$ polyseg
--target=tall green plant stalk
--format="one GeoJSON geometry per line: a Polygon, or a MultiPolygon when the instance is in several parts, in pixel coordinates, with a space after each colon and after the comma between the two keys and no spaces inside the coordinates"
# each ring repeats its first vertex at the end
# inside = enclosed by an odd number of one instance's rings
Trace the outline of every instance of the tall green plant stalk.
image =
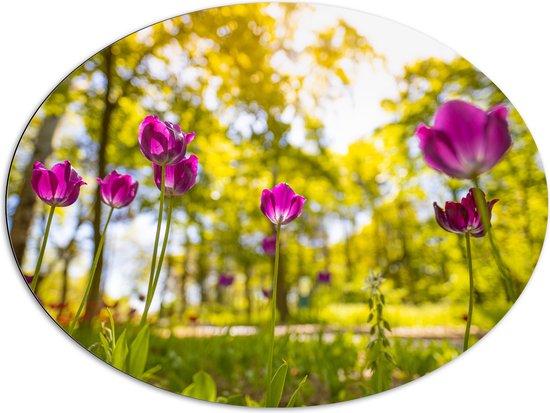
{"type": "Polygon", "coordinates": [[[39,277],[40,270],[46,246],[53,217],[55,210],[55,206],[51,206],[48,218],[40,251],[33,277],[31,284],[31,291],[35,292],[39,277]]]}
{"type": "Polygon", "coordinates": [[[162,222],[162,218],[164,206],[165,192],[166,165],[162,165],[161,178],[161,190],[159,206],[159,210],[157,222],[157,226],[154,246],[152,258],[151,263],[150,273],[146,298],[146,302],[144,310],[141,317],[140,326],[144,325],[147,319],[148,312],[152,299],[154,292],[153,287],[158,247],[162,222]]]}
{"type": "Polygon", "coordinates": [[[474,196],[477,208],[480,213],[482,223],[488,237],[493,257],[500,272],[500,277],[508,302],[514,302],[517,298],[517,294],[513,285],[509,269],[504,262],[493,237],[488,207],[487,204],[483,198],[478,178],[474,178],[473,181],[475,187],[474,196]]]}
{"type": "Polygon", "coordinates": [[[467,350],[469,346],[469,342],[471,323],[473,314],[474,296],[474,284],[473,269],[471,249],[471,242],[470,235],[467,231],[465,234],[467,258],[469,277],[469,302],[467,320],[463,346],[463,351],[467,350]]]}
{"type": "MultiPolygon", "coordinates": [[[[159,279],[166,250],[168,242],[170,228],[172,215],[174,201],[174,197],[170,197],[165,228],[164,236],[162,245],[161,250],[158,261],[156,265],[156,270],[153,281],[151,287],[152,292],[149,299],[146,303],[144,314],[148,313],[159,279]]],[[[143,327],[144,321],[142,317],[141,324],[143,327]]]]}
{"type": "Polygon", "coordinates": [[[79,306],[69,327],[68,333],[72,335],[77,323],[81,313],[87,301],[93,282],[99,260],[104,243],[106,234],[107,228],[110,222],[114,209],[115,208],[111,208],[109,212],[108,217],[104,226],[102,234],[95,255],[87,285],[83,296],[79,306]]]}
{"type": "Polygon", "coordinates": [[[275,341],[275,327],[276,311],[277,289],[279,267],[280,247],[280,235],[281,223],[278,222],[276,232],[276,248],[274,266],[274,271],[272,281],[271,311],[270,330],[270,335],[266,381],[266,405],[272,398],[272,389],[271,384],[273,372],[273,360],[275,341]]]}
{"type": "Polygon", "coordinates": [[[391,352],[391,343],[387,337],[391,332],[391,326],[384,316],[385,301],[385,297],[381,290],[381,286],[383,279],[380,272],[371,271],[367,278],[366,285],[369,295],[367,302],[370,312],[367,321],[370,325],[370,339],[367,346],[366,365],[372,372],[372,376],[369,384],[372,392],[377,393],[384,391],[390,388],[391,384],[392,371],[396,365],[391,352]]]}

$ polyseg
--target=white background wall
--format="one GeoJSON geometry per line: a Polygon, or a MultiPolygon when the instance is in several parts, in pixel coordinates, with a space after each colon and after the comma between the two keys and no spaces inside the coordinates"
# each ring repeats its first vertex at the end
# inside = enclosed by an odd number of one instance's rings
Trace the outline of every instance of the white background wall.
{"type": "MultiPolygon", "coordinates": [[[[114,412],[120,409],[133,412],[194,410],[198,412],[225,411],[227,407],[189,400],[154,388],[124,376],[84,351],[57,328],[32,298],[18,273],[4,232],[0,237],[0,261],[4,270],[0,278],[0,408],[5,412],[40,410],[44,412],[114,412]]],[[[96,51],[133,31],[163,19],[197,9],[233,3],[207,0],[200,2],[160,0],[62,1],[21,0],[3,3],[0,21],[1,57],[0,61],[1,167],[3,191],[13,150],[24,127],[36,108],[56,84],[75,67],[96,51]]],[[[357,401],[317,408],[328,413],[345,409],[350,412],[380,411],[435,412],[493,411],[510,412],[524,409],[530,412],[548,412],[550,407],[548,380],[550,373],[550,309],[549,248],[546,244],[540,262],[528,286],[513,309],[497,327],[467,354],[424,378],[386,393],[357,401]]],[[[377,14],[418,29],[450,46],[477,66],[502,89],[522,115],[535,138],[546,166],[550,169],[550,106],[547,101],[550,96],[550,67],[548,9],[545,2],[495,1],[388,0],[384,1],[333,0],[320,2],[344,6],[377,14]]]]}

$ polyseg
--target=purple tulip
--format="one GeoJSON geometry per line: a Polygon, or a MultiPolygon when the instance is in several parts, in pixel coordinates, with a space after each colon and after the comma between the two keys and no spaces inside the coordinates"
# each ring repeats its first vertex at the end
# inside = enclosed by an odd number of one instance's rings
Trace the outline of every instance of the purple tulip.
{"type": "MultiPolygon", "coordinates": [[[[180,196],[186,193],[195,185],[197,176],[198,164],[198,158],[194,155],[192,155],[188,158],[186,158],[173,165],[166,165],[165,190],[165,195],[169,197],[172,196],[180,196]]],[[[155,183],[159,189],[161,189],[162,171],[162,166],[153,163],[154,177],[155,183]]]]}
{"type": "Polygon", "coordinates": [[[279,183],[274,187],[272,191],[268,189],[264,189],[261,195],[261,203],[260,208],[264,215],[274,224],[279,224],[284,225],[289,223],[300,216],[302,214],[303,206],[306,200],[303,196],[297,195],[295,193],[289,185],[285,183],[279,183]]]}
{"type": "Polygon", "coordinates": [[[187,145],[195,138],[195,132],[186,133],[181,131],[179,125],[168,122],[164,122],[159,120],[158,116],[147,116],[142,122],[140,126],[138,139],[141,151],[146,158],[155,164],[164,165],[170,165],[175,164],[184,158],[186,154],[187,145]]]}
{"type": "Polygon", "coordinates": [[[138,187],[138,181],[132,183],[132,179],[131,175],[121,174],[114,170],[103,179],[97,178],[100,189],[101,200],[107,205],[113,208],[121,208],[129,205],[134,199],[136,195],[138,187]]]}
{"type": "Polygon", "coordinates": [[[31,285],[34,277],[33,276],[25,275],[23,276],[27,284],[31,285]]]}
{"type": "Polygon", "coordinates": [[[218,286],[223,287],[228,287],[232,285],[234,281],[234,277],[235,276],[224,273],[221,273],[218,278],[218,286]]]}
{"type": "Polygon", "coordinates": [[[54,165],[51,170],[46,169],[43,164],[39,162],[35,162],[32,175],[31,184],[36,194],[42,201],[51,206],[58,207],[65,207],[73,204],[78,198],[81,186],[86,184],[78,174],[72,167],[69,161],[65,161],[54,165]]]}
{"type": "MultiPolygon", "coordinates": [[[[474,196],[475,189],[472,188],[464,198],[459,202],[446,202],[445,207],[445,211],[434,202],[435,217],[439,225],[445,230],[449,232],[461,234],[468,233],[474,237],[483,237],[486,232],[481,220],[481,216],[477,208],[474,196]]],[[[487,208],[490,222],[492,207],[498,200],[498,198],[487,203],[487,208]]],[[[480,190],[482,202],[485,202],[485,194],[480,190]]]]}
{"type": "Polygon", "coordinates": [[[317,282],[320,284],[328,284],[331,282],[332,274],[328,271],[320,271],[317,275],[317,282]]]}
{"type": "Polygon", "coordinates": [[[496,106],[487,112],[467,102],[456,100],[444,103],[438,110],[435,116],[434,124],[431,128],[423,124],[419,125],[415,133],[420,139],[420,147],[423,152],[426,163],[434,169],[455,178],[462,179],[472,179],[494,167],[503,157],[511,145],[511,138],[508,128],[507,118],[508,112],[504,106],[500,105],[496,106]]]}
{"type": "Polygon", "coordinates": [[[270,256],[274,256],[276,252],[276,235],[270,235],[272,236],[265,237],[263,238],[262,243],[262,247],[265,254],[270,256]]]}

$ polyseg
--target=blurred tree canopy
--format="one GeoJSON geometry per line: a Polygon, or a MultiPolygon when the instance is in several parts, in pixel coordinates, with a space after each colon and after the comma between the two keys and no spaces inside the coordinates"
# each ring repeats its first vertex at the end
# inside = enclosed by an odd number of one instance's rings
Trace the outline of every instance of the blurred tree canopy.
{"type": "MultiPolygon", "coordinates": [[[[258,209],[261,190],[283,180],[308,199],[304,215],[284,231],[278,307],[283,319],[289,314],[288,296],[301,294],[300,279],[314,280],[318,271],[329,270],[334,274],[330,300],[354,303],[365,300],[360,288],[369,269],[380,269],[391,283],[388,298],[401,303],[465,302],[467,283],[461,239],[440,229],[433,219],[432,203],[461,198],[469,183],[449,179],[426,167],[413,132],[420,122],[430,123],[437,106],[451,98],[466,99],[486,108],[500,102],[512,107],[500,90],[469,62],[460,58],[448,61],[433,58],[409,63],[398,80],[400,96],[380,102],[393,120],[350,144],[345,155],[331,150],[324,119],[357,78],[357,65],[384,59],[355,28],[342,19],[309,34],[303,43],[300,21],[314,6],[299,4],[245,4],[206,10],[167,20],[125,37],[88,59],[55,89],[26,129],[11,169],[8,193],[8,214],[15,253],[24,270],[34,262],[45,206],[36,202],[28,181],[35,159],[51,164],[68,158],[89,184],[84,188],[78,206],[57,210],[55,228],[63,228],[51,239],[42,291],[49,293],[47,300],[75,305],[82,283],[68,286],[71,269],[74,277],[85,276],[105,213],[97,193],[95,179],[114,168],[140,179],[137,201],[128,209],[115,212],[114,220],[127,230],[122,241],[109,233],[104,268],[100,265],[86,314],[93,316],[107,297],[102,298],[107,276],[123,278],[133,299],[144,292],[153,240],[144,235],[154,219],[158,196],[150,166],[138,149],[137,134],[139,123],[149,113],[180,124],[183,130],[195,130],[198,136],[188,149],[200,158],[199,183],[178,202],[165,278],[165,305],[185,310],[191,286],[198,286],[202,302],[210,302],[220,295],[211,279],[223,271],[239,275],[233,304],[250,312],[259,290],[268,285],[272,259],[261,254],[261,239],[274,230],[258,209]],[[123,241],[128,267],[123,275],[108,262],[117,262],[109,247],[123,241]],[[298,129],[306,139],[296,143],[291,136],[298,129]]],[[[511,127],[514,143],[510,154],[481,181],[490,199],[499,197],[494,213],[495,236],[518,287],[523,288],[531,274],[543,242],[547,215],[547,185],[535,143],[518,112],[511,110],[511,127]]],[[[478,301],[504,303],[497,272],[485,240],[474,240],[478,301]]]]}

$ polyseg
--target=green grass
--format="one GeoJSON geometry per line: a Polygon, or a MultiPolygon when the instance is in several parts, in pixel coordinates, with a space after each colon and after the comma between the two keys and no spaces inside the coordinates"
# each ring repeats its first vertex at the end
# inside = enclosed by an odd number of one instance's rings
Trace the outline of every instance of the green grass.
{"type": "MultiPolygon", "coordinates": [[[[219,396],[230,398],[235,395],[247,396],[259,402],[263,396],[267,348],[266,337],[262,334],[254,336],[217,336],[205,338],[166,338],[153,334],[147,368],[158,366],[159,370],[148,381],[159,387],[179,393],[192,382],[194,374],[202,370],[212,376],[217,385],[219,396]]],[[[317,335],[306,336],[288,335],[277,338],[275,358],[276,365],[285,360],[289,363],[289,373],[283,397],[284,404],[304,376],[308,374],[308,380],[299,396],[298,405],[315,405],[355,399],[368,395],[369,372],[365,367],[365,359],[368,336],[345,333],[334,335],[331,341],[320,341],[317,335]]],[[[397,340],[391,340],[392,350],[396,363],[392,376],[393,388],[432,371],[458,355],[458,350],[446,341],[397,340]]],[[[92,341],[93,333],[80,338],[92,341]]]]}

